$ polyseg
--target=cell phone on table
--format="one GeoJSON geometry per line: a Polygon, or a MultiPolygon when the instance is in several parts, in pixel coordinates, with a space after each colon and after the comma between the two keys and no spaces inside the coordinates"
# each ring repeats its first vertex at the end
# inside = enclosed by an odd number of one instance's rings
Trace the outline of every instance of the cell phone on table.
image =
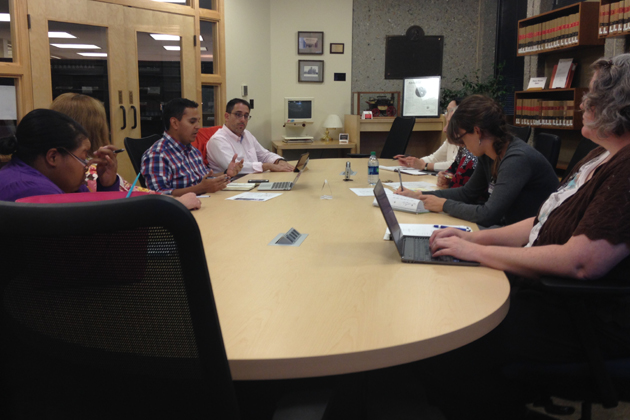
{"type": "Polygon", "coordinates": [[[246,182],[251,183],[266,183],[270,181],[267,179],[251,179],[246,182]]]}

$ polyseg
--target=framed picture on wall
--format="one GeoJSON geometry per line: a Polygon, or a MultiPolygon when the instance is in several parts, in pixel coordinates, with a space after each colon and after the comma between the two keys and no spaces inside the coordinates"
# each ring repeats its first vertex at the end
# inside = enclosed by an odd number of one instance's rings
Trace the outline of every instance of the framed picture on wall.
{"type": "Polygon", "coordinates": [[[324,36],[324,32],[306,32],[298,31],[298,54],[304,54],[323,55],[324,36]]]}
{"type": "Polygon", "coordinates": [[[330,46],[330,54],[344,54],[344,43],[331,43],[330,46]]]}
{"type": "Polygon", "coordinates": [[[324,60],[299,60],[298,65],[298,82],[312,82],[319,83],[323,82],[324,74],[324,60]]]}
{"type": "Polygon", "coordinates": [[[439,117],[439,104],[440,94],[441,76],[430,76],[426,77],[403,78],[403,91],[402,116],[412,116],[418,118],[435,118],[439,117]]]}

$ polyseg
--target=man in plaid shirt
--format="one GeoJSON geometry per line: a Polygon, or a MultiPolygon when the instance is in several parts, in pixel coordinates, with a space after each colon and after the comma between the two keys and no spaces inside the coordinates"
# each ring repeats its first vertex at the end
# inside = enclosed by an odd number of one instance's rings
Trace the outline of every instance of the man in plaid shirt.
{"type": "Polygon", "coordinates": [[[213,178],[211,169],[205,165],[200,151],[191,145],[195,140],[199,127],[200,120],[197,103],[188,99],[178,98],[170,101],[163,106],[163,121],[165,129],[163,138],[159,140],[144,153],[142,158],[141,171],[144,177],[148,188],[164,194],[168,194],[178,197],[189,192],[193,192],[198,195],[209,192],[214,192],[224,189],[228,184],[230,177],[236,176],[243,166],[243,161],[236,162],[237,155],[234,156],[225,173],[213,178]]]}

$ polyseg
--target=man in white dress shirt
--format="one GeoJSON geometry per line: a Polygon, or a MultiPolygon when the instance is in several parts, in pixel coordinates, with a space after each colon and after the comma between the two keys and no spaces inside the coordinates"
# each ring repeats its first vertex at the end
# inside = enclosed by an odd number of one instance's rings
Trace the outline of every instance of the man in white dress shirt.
{"type": "Polygon", "coordinates": [[[258,173],[266,171],[281,172],[292,172],[295,168],[280,156],[263,148],[257,140],[246,128],[248,122],[251,117],[249,103],[242,99],[235,98],[228,102],[226,107],[225,120],[223,127],[216,132],[209,141],[207,147],[207,155],[210,168],[223,173],[237,153],[237,161],[244,160],[243,167],[240,173],[258,173]]]}

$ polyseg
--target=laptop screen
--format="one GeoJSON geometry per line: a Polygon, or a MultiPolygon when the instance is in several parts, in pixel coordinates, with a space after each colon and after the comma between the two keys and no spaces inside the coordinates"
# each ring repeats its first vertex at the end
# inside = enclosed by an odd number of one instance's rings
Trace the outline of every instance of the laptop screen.
{"type": "Polygon", "coordinates": [[[379,180],[374,188],[374,194],[378,203],[384,218],[392,236],[400,255],[403,256],[403,248],[402,237],[403,237],[400,226],[395,216],[394,212],[388,199],[381,181],[379,180]]]}

